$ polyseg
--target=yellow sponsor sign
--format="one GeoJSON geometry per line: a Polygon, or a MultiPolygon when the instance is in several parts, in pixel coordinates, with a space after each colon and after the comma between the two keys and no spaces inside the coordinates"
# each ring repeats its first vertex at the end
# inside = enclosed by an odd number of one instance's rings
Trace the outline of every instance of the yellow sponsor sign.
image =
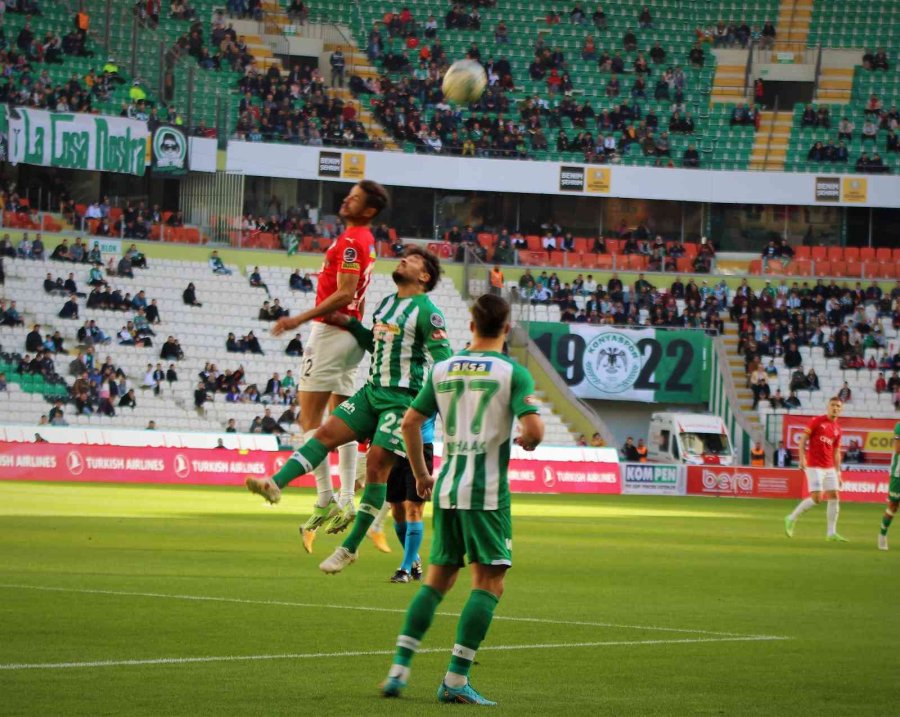
{"type": "Polygon", "coordinates": [[[850,203],[863,203],[867,201],[867,179],[860,177],[844,177],[842,183],[842,201],[850,203]]]}
{"type": "Polygon", "coordinates": [[[886,452],[893,452],[893,433],[888,431],[871,431],[867,434],[863,451],[886,452]]]}
{"type": "Polygon", "coordinates": [[[611,185],[611,168],[602,168],[588,167],[587,174],[586,189],[588,192],[601,193],[609,193],[611,185]]]}
{"type": "Polygon", "coordinates": [[[358,153],[344,153],[342,160],[342,177],[349,179],[365,179],[365,163],[366,158],[364,154],[358,153]]]}

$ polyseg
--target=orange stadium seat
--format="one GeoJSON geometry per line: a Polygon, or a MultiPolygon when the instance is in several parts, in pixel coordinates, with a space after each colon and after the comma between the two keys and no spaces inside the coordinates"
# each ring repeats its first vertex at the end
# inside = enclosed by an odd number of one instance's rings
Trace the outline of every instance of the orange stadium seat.
{"type": "Polygon", "coordinates": [[[823,260],[824,261],[815,261],[815,273],[820,276],[829,276],[833,275],[832,272],[831,263],[823,260]]]}
{"type": "Polygon", "coordinates": [[[876,249],[876,261],[883,262],[892,262],[892,250],[887,247],[880,247],[876,249]]]}
{"type": "Polygon", "coordinates": [[[851,277],[858,278],[862,276],[862,264],[858,261],[846,261],[846,271],[845,276],[851,277]]]}
{"type": "Polygon", "coordinates": [[[606,239],[605,244],[606,242],[607,251],[611,254],[619,254],[621,247],[621,240],[617,239],[606,239]]]}
{"type": "Polygon", "coordinates": [[[844,260],[856,262],[860,261],[860,252],[859,248],[855,247],[845,247],[843,251],[844,255],[844,260]]]}
{"type": "Polygon", "coordinates": [[[762,267],[762,263],[761,259],[754,259],[749,264],[749,273],[755,275],[761,274],[762,267]]]}
{"type": "Polygon", "coordinates": [[[591,246],[590,239],[583,237],[574,237],[574,251],[580,254],[583,254],[589,251],[591,246]]]}
{"type": "Polygon", "coordinates": [[[541,241],[541,237],[537,235],[528,235],[525,237],[527,245],[529,251],[538,252],[542,251],[543,249],[541,241]]]}
{"type": "Polygon", "coordinates": [[[840,277],[848,276],[846,263],[842,261],[837,261],[835,260],[830,262],[831,266],[831,275],[836,276],[842,276],[840,277]]]}
{"type": "Polygon", "coordinates": [[[551,251],[550,253],[549,262],[550,266],[558,267],[562,267],[566,266],[566,252],[562,251],[551,251]]]}
{"type": "Polygon", "coordinates": [[[871,247],[864,247],[859,250],[859,260],[863,262],[874,261],[875,259],[875,249],[871,247]]]}
{"type": "Polygon", "coordinates": [[[900,262],[900,249],[896,248],[892,250],[892,263],[896,263],[900,262]]]}
{"type": "Polygon", "coordinates": [[[539,251],[519,250],[518,254],[520,263],[532,266],[537,266],[546,265],[548,262],[548,257],[547,252],[539,251]]]}
{"type": "Polygon", "coordinates": [[[648,257],[638,254],[628,255],[627,269],[640,271],[647,269],[648,257]]]}
{"type": "Polygon", "coordinates": [[[613,256],[609,254],[601,254],[596,256],[597,266],[598,269],[612,269],[613,263],[613,256]]]}
{"type": "Polygon", "coordinates": [[[676,268],[679,273],[688,273],[692,271],[693,267],[693,261],[691,258],[684,256],[686,257],[680,257],[676,259],[676,268]]]}
{"type": "Polygon", "coordinates": [[[589,253],[583,253],[578,256],[578,262],[580,266],[586,269],[594,269],[598,268],[598,260],[600,255],[589,253]]]}
{"type": "Polygon", "coordinates": [[[792,261],[788,268],[793,272],[789,275],[800,276],[810,276],[812,273],[812,262],[808,260],[803,260],[799,261],[792,261]]]}
{"type": "Polygon", "coordinates": [[[696,243],[687,243],[684,245],[685,249],[685,257],[693,259],[698,255],[699,251],[699,245],[696,243]]]}
{"type": "Polygon", "coordinates": [[[827,256],[827,260],[834,262],[839,262],[844,260],[843,248],[838,246],[839,247],[828,247],[827,256]]]}
{"type": "Polygon", "coordinates": [[[811,251],[810,247],[806,246],[799,246],[795,248],[794,258],[800,260],[809,260],[811,257],[811,251]]]}
{"type": "Polygon", "coordinates": [[[822,246],[816,246],[811,248],[811,258],[815,261],[825,261],[827,258],[827,248],[822,246]]]}

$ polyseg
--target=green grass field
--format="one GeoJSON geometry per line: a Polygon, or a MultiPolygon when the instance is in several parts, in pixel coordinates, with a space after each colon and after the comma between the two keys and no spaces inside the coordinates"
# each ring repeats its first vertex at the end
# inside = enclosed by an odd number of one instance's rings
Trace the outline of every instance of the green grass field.
{"type": "MultiPolygon", "coordinates": [[[[468,709],[437,704],[434,696],[453,644],[455,618],[469,590],[464,578],[445,601],[424,646],[435,651],[417,656],[410,686],[402,700],[386,701],[376,693],[414,586],[387,583],[400,554],[382,555],[367,542],[357,563],[338,576],[326,577],[316,567],[337,541],[323,536],[313,558],[303,553],[296,527],[310,503],[310,493],[293,491],[274,509],[238,489],[49,484],[0,482],[0,715],[330,715],[423,714],[468,709]]],[[[898,713],[894,610],[900,596],[900,551],[884,554],[874,549],[880,506],[844,505],[840,531],[853,542],[843,545],[824,542],[824,508],[805,515],[792,541],[781,534],[786,502],[719,499],[519,496],[515,502],[515,566],[508,576],[507,591],[473,673],[473,684],[510,714],[695,715],[882,715],[898,713]]]]}

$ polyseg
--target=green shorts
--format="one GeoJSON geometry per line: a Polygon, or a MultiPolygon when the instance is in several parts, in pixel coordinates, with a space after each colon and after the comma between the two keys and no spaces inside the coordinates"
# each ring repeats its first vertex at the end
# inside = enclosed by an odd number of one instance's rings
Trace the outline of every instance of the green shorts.
{"type": "Polygon", "coordinates": [[[512,567],[512,522],[509,508],[488,511],[480,510],[446,509],[434,505],[432,546],[430,557],[430,564],[463,567],[467,558],[470,563],[512,567]]]}
{"type": "Polygon", "coordinates": [[[401,429],[402,418],[414,398],[413,394],[403,389],[378,388],[367,384],[339,405],[332,414],[340,419],[350,427],[361,441],[371,439],[372,444],[379,446],[402,457],[406,457],[405,449],[401,429]]]}

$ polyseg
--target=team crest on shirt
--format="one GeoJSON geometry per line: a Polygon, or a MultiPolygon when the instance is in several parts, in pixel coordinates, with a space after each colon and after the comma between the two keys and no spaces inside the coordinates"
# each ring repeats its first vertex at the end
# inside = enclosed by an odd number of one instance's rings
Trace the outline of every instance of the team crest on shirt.
{"type": "Polygon", "coordinates": [[[348,247],[344,249],[343,257],[343,261],[351,263],[357,261],[357,252],[353,247],[348,247]]]}
{"type": "Polygon", "coordinates": [[[442,315],[438,313],[433,313],[430,318],[430,322],[432,326],[439,329],[443,329],[445,327],[445,323],[444,319],[442,315]]]}

